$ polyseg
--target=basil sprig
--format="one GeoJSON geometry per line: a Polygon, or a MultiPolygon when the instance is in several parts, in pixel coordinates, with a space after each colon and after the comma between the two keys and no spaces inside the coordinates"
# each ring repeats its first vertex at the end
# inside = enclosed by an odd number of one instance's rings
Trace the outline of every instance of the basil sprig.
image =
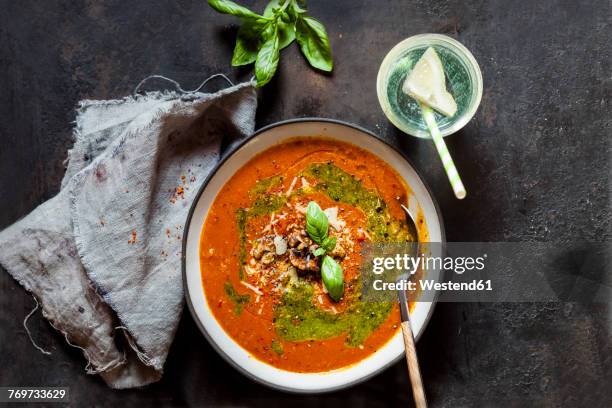
{"type": "Polygon", "coordinates": [[[245,7],[228,0],[208,0],[209,5],[218,12],[235,16],[241,18],[243,23],[238,32],[232,60],[232,66],[240,66],[255,63],[255,74],[258,86],[262,86],[268,83],[274,75],[277,69],[281,50],[289,45],[296,39],[304,56],[313,67],[326,72],[331,72],[333,68],[333,61],[329,39],[323,24],[311,17],[306,15],[306,10],[299,5],[298,0],[271,0],[261,16],[245,7]]]}
{"type": "Polygon", "coordinates": [[[327,216],[316,202],[312,201],[308,205],[306,213],[306,230],[311,239],[320,246],[314,252],[314,256],[323,256],[321,271],[322,281],[330,297],[335,301],[339,301],[343,294],[344,290],[343,271],[340,265],[331,257],[325,254],[331,252],[335,248],[337,241],[335,237],[328,236],[329,228],[329,221],[327,216]]]}

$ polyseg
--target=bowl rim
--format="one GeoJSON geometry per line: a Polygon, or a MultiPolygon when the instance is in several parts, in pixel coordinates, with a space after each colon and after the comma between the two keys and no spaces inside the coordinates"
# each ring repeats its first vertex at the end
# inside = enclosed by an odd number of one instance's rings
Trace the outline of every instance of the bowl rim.
{"type": "MultiPolygon", "coordinates": [[[[431,198],[436,214],[439,219],[441,242],[446,243],[446,237],[444,223],[439,205],[429,186],[423,179],[421,174],[401,150],[396,147],[369,130],[352,123],[336,119],[317,117],[303,117],[283,120],[264,126],[238,142],[231,145],[208,175],[194,197],[185,222],[181,247],[181,275],[183,282],[183,290],[186,303],[192,318],[207,341],[218,354],[235,369],[253,381],[273,389],[292,394],[311,395],[328,393],[351,387],[367,380],[379,374],[404,357],[402,354],[367,375],[338,386],[319,390],[307,390],[285,387],[265,380],[253,374],[239,365],[227,355],[221,347],[213,341],[203,324],[198,318],[191,300],[187,280],[186,260],[187,240],[192,219],[197,205],[206,188],[216,173],[232,155],[253,139],[273,128],[297,123],[314,122],[327,123],[349,127],[364,133],[389,147],[401,156],[413,169],[422,182],[431,198]]],[[[414,340],[417,342],[429,323],[437,304],[440,292],[436,292],[423,324],[423,328],[414,340]]],[[[445,271],[441,270],[443,277],[445,271]]]]}

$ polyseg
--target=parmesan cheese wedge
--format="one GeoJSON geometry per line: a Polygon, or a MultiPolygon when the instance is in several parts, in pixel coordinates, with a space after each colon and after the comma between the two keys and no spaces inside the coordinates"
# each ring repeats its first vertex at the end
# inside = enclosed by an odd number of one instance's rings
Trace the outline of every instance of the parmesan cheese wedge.
{"type": "Polygon", "coordinates": [[[444,115],[450,117],[454,115],[457,110],[457,106],[453,97],[446,89],[446,82],[445,75],[441,60],[435,50],[430,46],[418,61],[404,83],[402,88],[403,92],[420,102],[429,106],[444,115]]]}

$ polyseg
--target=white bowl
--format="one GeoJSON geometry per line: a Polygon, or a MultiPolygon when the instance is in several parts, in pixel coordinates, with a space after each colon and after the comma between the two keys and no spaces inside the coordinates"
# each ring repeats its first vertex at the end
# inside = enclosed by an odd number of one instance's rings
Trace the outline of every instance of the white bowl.
{"type": "MultiPolygon", "coordinates": [[[[436,204],[428,189],[410,163],[396,150],[367,131],[356,126],[333,120],[323,119],[297,119],[282,122],[265,127],[227,154],[209,176],[197,194],[187,219],[183,241],[182,264],[185,294],[188,306],[194,319],[209,342],[225,359],[240,371],[254,380],[274,388],[296,393],[317,393],[335,390],[356,384],[380,372],[403,356],[404,347],[400,330],[380,349],[368,357],[352,365],[329,372],[315,373],[296,373],[277,368],[257,359],[233,340],[216,320],[207,303],[201,277],[199,252],[200,236],[206,216],[218,193],[235,172],[256,155],[270,147],[297,136],[304,137],[324,137],[354,144],[374,154],[394,168],[412,190],[423,212],[429,235],[429,242],[444,242],[443,223],[436,204]]],[[[417,302],[411,315],[413,331],[417,340],[422,333],[434,309],[435,302],[417,302]]],[[[428,271],[428,279],[440,280],[440,271],[428,271]]]]}

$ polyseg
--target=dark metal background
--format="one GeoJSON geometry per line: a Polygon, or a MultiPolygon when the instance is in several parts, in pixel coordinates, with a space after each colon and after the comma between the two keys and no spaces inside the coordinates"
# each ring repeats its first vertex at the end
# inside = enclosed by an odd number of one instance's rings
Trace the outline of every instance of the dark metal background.
{"type": "MultiPolygon", "coordinates": [[[[419,0],[411,1],[309,1],[311,13],[324,22],[330,34],[336,65],[333,76],[321,75],[308,68],[294,44],[283,52],[278,76],[261,92],[257,127],[283,119],[308,116],[339,118],[370,129],[404,151],[431,186],[443,212],[448,241],[605,241],[610,239],[610,138],[611,130],[610,3],[606,1],[503,1],[419,0]],[[422,32],[443,32],[457,38],[471,50],[481,65],[484,78],[483,102],[474,120],[462,131],[447,140],[468,191],[465,201],[455,200],[432,144],[403,135],[387,122],[377,103],[375,88],[376,71],[386,52],[401,39],[422,32]]],[[[82,98],[103,99],[125,96],[144,77],[154,72],[174,77],[187,89],[212,73],[223,72],[238,80],[249,79],[251,71],[229,67],[235,34],[234,18],[217,15],[201,0],[135,1],[1,1],[0,6],[0,228],[8,226],[57,192],[70,139],[75,104],[82,98]]],[[[567,304],[439,304],[418,348],[427,393],[432,406],[612,406],[609,380],[612,376],[610,312],[606,306],[567,304]]],[[[370,407],[412,404],[405,364],[401,362],[367,382],[345,391],[314,397],[298,397],[271,390],[251,382],[225,363],[204,340],[188,313],[184,315],[161,382],[142,390],[112,391],[98,378],[84,375],[84,358],[38,315],[29,322],[35,338],[54,355],[43,356],[31,346],[21,324],[34,302],[4,271],[0,275],[0,385],[70,386],[73,406],[184,406],[253,406],[304,405],[370,407]]]]}

